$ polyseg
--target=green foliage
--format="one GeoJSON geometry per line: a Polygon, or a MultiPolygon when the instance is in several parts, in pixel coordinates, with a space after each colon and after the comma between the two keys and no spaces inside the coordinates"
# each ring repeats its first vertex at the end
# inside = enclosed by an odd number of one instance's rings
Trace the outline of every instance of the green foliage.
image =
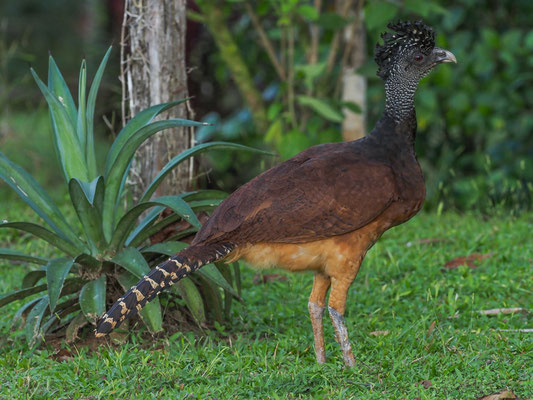
{"type": "MultiPolygon", "coordinates": [[[[475,399],[507,389],[526,400],[533,393],[532,334],[517,330],[533,326],[533,312],[493,316],[480,315],[477,311],[503,307],[533,308],[531,265],[533,247],[524,245],[524,238],[530,234],[533,214],[527,213],[518,218],[511,217],[503,210],[499,217],[486,219],[475,213],[439,215],[423,213],[407,223],[387,232],[369,252],[348,295],[346,321],[357,362],[356,368],[346,369],[327,314],[323,315],[327,360],[323,365],[316,364],[313,348],[313,335],[307,312],[307,300],[312,287],[312,274],[279,273],[287,279],[260,284],[254,283],[255,270],[243,269],[244,303],[235,303],[231,311],[232,324],[199,334],[181,331],[146,343],[135,333],[129,342],[119,347],[101,346],[96,352],[89,346],[40,347],[30,356],[26,354],[16,332],[9,332],[9,320],[4,312],[0,317],[0,385],[6,398],[25,398],[29,399],[94,397],[99,398],[182,398],[341,399],[383,400],[388,399],[475,399]],[[447,260],[475,252],[494,254],[471,269],[465,266],[444,272],[441,268],[447,260]],[[419,383],[424,380],[432,382],[429,388],[419,383]],[[389,331],[386,335],[372,335],[377,331],[389,331]],[[427,243],[419,239],[443,239],[427,243]],[[135,382],[135,393],[132,397],[131,382],[135,382]]],[[[0,290],[11,290],[24,268],[0,266],[8,286],[0,290]]]]}
{"type": "MultiPolygon", "coordinates": [[[[481,0],[458,2],[420,1],[405,1],[404,8],[398,8],[395,16],[405,18],[415,13],[424,18],[437,31],[437,45],[450,50],[457,56],[458,63],[454,69],[439,67],[421,82],[416,105],[418,121],[417,151],[425,172],[428,192],[428,206],[489,210],[501,205],[506,206],[513,212],[531,208],[533,193],[533,136],[532,97],[533,77],[531,73],[533,65],[531,39],[533,35],[529,18],[533,13],[533,3],[519,0],[511,5],[493,2],[494,8],[481,0]]],[[[369,84],[370,118],[373,122],[379,116],[383,99],[382,83],[374,77],[373,70],[369,64],[369,84]]],[[[369,42],[377,40],[381,28],[368,26],[368,19],[367,24],[370,31],[369,42]]],[[[379,9],[381,2],[368,3],[379,9]]]]}
{"type": "MultiPolygon", "coordinates": [[[[48,85],[41,81],[35,72],[31,71],[49,106],[54,144],[68,192],[68,198],[74,210],[72,218],[67,218],[53,199],[29,173],[0,153],[0,176],[45,223],[47,227],[36,223],[2,221],[0,228],[22,231],[44,240],[62,255],[55,257],[36,256],[7,248],[0,249],[0,259],[31,263],[44,266],[37,270],[29,270],[22,280],[22,289],[3,295],[0,299],[0,306],[44,292],[38,301],[32,299],[17,311],[14,322],[18,324],[25,317],[27,342],[33,346],[47,333],[66,325],[69,335],[87,321],[93,323],[105,311],[107,288],[119,283],[125,291],[150,270],[150,266],[162,260],[161,255],[172,255],[187,245],[176,241],[146,247],[145,243],[148,236],[181,219],[192,224],[187,233],[195,232],[202,226],[194,213],[213,209],[223,197],[220,192],[207,190],[151,199],[152,195],[168,173],[180,163],[197,154],[216,149],[261,152],[244,146],[230,143],[216,142],[196,146],[178,155],[169,162],[149,186],[140,201],[127,210],[123,207],[124,185],[134,153],[144,141],[159,131],[176,126],[204,126],[204,123],[180,119],[152,121],[162,112],[184,101],[180,100],[151,107],[137,114],[120,132],[108,153],[103,171],[97,167],[94,143],[94,111],[97,91],[110,53],[110,47],[99,67],[88,94],[86,88],[87,74],[85,61],[81,63],[77,107],[53,58],[49,58],[48,85]],[[169,208],[175,213],[159,222],[156,218],[164,208],[169,208]],[[144,211],[149,211],[146,217],[138,224],[138,218],[144,211]],[[76,316],[80,309],[86,319],[76,316]]],[[[197,295],[200,279],[207,279],[216,294],[223,292],[229,297],[237,295],[232,286],[232,279],[227,280],[213,264],[205,267],[180,291],[195,316],[205,312],[205,303],[214,299],[197,295]]],[[[150,330],[155,332],[162,330],[162,310],[158,300],[150,303],[139,315],[150,330]]]]}
{"type": "MultiPolygon", "coordinates": [[[[437,0],[407,0],[402,2],[377,0],[364,2],[364,18],[367,36],[367,62],[358,72],[367,77],[367,128],[371,129],[381,114],[384,102],[383,82],[377,78],[373,54],[374,46],[389,21],[397,19],[423,19],[437,31],[437,45],[451,50],[458,58],[458,66],[440,66],[422,81],[416,98],[418,122],[417,153],[423,166],[428,187],[426,206],[468,209],[473,205],[484,210],[492,209],[496,205],[505,205],[516,211],[531,208],[533,193],[533,113],[533,55],[533,34],[530,21],[533,10],[533,2],[522,0],[511,3],[478,0],[445,2],[437,0]]],[[[339,94],[342,51],[335,55],[332,66],[328,65],[335,38],[353,19],[323,6],[319,13],[305,1],[276,2],[247,0],[240,3],[248,3],[253,8],[285,74],[280,76],[250,15],[244,12],[232,13],[230,3],[221,5],[234,23],[230,24],[231,31],[246,60],[249,70],[255,74],[255,83],[262,89],[269,125],[265,132],[254,131],[250,113],[234,110],[241,106],[228,78],[227,68],[217,52],[204,46],[198,49],[209,54],[193,55],[194,65],[207,62],[198,78],[203,86],[206,76],[213,76],[221,97],[217,108],[224,117],[209,114],[204,121],[218,121],[217,127],[202,128],[208,137],[239,141],[255,146],[263,143],[276,150],[283,160],[312,145],[341,139],[339,122],[347,108],[356,112],[362,111],[341,101],[339,94]],[[318,29],[319,37],[316,58],[312,57],[312,29],[318,29]],[[291,52],[291,36],[295,38],[291,52]]],[[[257,174],[264,166],[250,168],[251,161],[244,153],[235,156],[211,157],[217,171],[227,170],[226,175],[215,175],[217,184],[231,187],[257,174]],[[234,175],[243,169],[247,172],[236,183],[234,175]],[[235,164],[248,166],[235,169],[235,164]]]]}

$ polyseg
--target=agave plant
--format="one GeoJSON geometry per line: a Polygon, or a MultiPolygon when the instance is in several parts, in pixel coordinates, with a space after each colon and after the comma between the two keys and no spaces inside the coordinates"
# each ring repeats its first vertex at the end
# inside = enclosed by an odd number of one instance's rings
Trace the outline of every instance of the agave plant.
{"type": "MultiPolygon", "coordinates": [[[[167,128],[182,126],[200,126],[204,123],[181,119],[153,121],[160,113],[186,100],[180,100],[150,107],[137,114],[118,134],[107,155],[104,168],[100,171],[96,161],[94,143],[94,111],[98,89],[111,49],[104,56],[87,95],[86,89],[87,73],[85,60],[81,63],[77,109],[73,98],[53,58],[49,58],[48,86],[42,82],[32,68],[31,72],[49,106],[54,143],[77,220],[67,219],[47,193],[31,175],[0,152],[0,177],[35,211],[46,225],[41,225],[27,222],[2,222],[0,227],[24,231],[44,240],[62,252],[62,257],[48,258],[26,254],[12,249],[0,249],[0,258],[36,264],[41,267],[28,272],[21,283],[21,289],[0,297],[0,307],[11,302],[33,296],[15,314],[13,322],[16,327],[25,321],[26,340],[32,345],[37,344],[44,334],[59,327],[67,327],[67,337],[88,321],[92,323],[106,310],[106,284],[112,281],[127,289],[148,271],[152,265],[184,248],[187,244],[179,242],[180,238],[199,229],[201,225],[195,213],[212,209],[226,196],[220,191],[205,190],[152,198],[157,188],[169,172],[186,159],[211,149],[260,151],[233,143],[215,142],[198,145],[179,154],[169,161],[146,189],[140,200],[128,210],[123,205],[125,183],[134,153],[143,142],[154,134],[167,128]],[[181,218],[192,226],[166,242],[153,245],[145,244],[150,236],[181,218]],[[162,219],[158,215],[167,207],[174,213],[162,219]]],[[[205,320],[205,303],[219,311],[229,306],[232,297],[236,295],[232,282],[238,271],[221,270],[214,264],[199,270],[193,280],[182,280],[176,289],[199,324],[205,320]],[[221,292],[226,293],[223,303],[221,292]]],[[[148,304],[139,315],[150,331],[157,332],[162,328],[162,313],[160,304],[157,300],[148,304]]]]}

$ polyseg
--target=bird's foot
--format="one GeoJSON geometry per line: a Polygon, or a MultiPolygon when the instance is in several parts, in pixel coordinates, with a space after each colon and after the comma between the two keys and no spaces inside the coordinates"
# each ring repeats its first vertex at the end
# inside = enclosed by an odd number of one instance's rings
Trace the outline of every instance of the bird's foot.
{"type": "Polygon", "coordinates": [[[346,366],[351,367],[355,366],[355,357],[354,357],[348,335],[347,329],[344,321],[344,317],[336,310],[332,307],[328,307],[329,314],[336,334],[336,339],[339,344],[341,348],[346,366]]]}
{"type": "Polygon", "coordinates": [[[325,363],[326,359],[325,353],[323,331],[323,315],[325,307],[321,306],[309,300],[308,307],[310,316],[312,324],[314,337],[316,359],[319,364],[325,363]]]}

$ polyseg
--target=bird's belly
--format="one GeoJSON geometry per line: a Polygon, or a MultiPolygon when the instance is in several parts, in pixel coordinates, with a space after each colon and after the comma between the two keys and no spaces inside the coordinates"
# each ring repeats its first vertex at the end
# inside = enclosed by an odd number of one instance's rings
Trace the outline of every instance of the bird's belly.
{"type": "Polygon", "coordinates": [[[277,267],[292,271],[302,271],[309,270],[322,271],[329,275],[333,269],[358,267],[367,251],[390,225],[382,221],[376,220],[357,230],[345,234],[310,242],[293,244],[289,243],[264,243],[250,244],[236,249],[228,258],[228,262],[243,259],[252,266],[260,269],[277,267]]]}

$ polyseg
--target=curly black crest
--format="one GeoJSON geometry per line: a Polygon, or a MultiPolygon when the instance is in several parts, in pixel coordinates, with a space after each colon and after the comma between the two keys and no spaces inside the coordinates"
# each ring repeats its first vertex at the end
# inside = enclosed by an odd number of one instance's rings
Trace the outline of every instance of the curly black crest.
{"type": "Polygon", "coordinates": [[[396,23],[390,23],[386,26],[395,33],[386,32],[381,34],[381,37],[384,41],[384,45],[376,44],[375,53],[375,60],[379,68],[376,74],[384,80],[388,77],[391,67],[395,60],[395,56],[415,47],[426,56],[432,51],[435,46],[435,31],[420,20],[415,22],[408,21],[406,22],[399,21],[396,23]]]}

